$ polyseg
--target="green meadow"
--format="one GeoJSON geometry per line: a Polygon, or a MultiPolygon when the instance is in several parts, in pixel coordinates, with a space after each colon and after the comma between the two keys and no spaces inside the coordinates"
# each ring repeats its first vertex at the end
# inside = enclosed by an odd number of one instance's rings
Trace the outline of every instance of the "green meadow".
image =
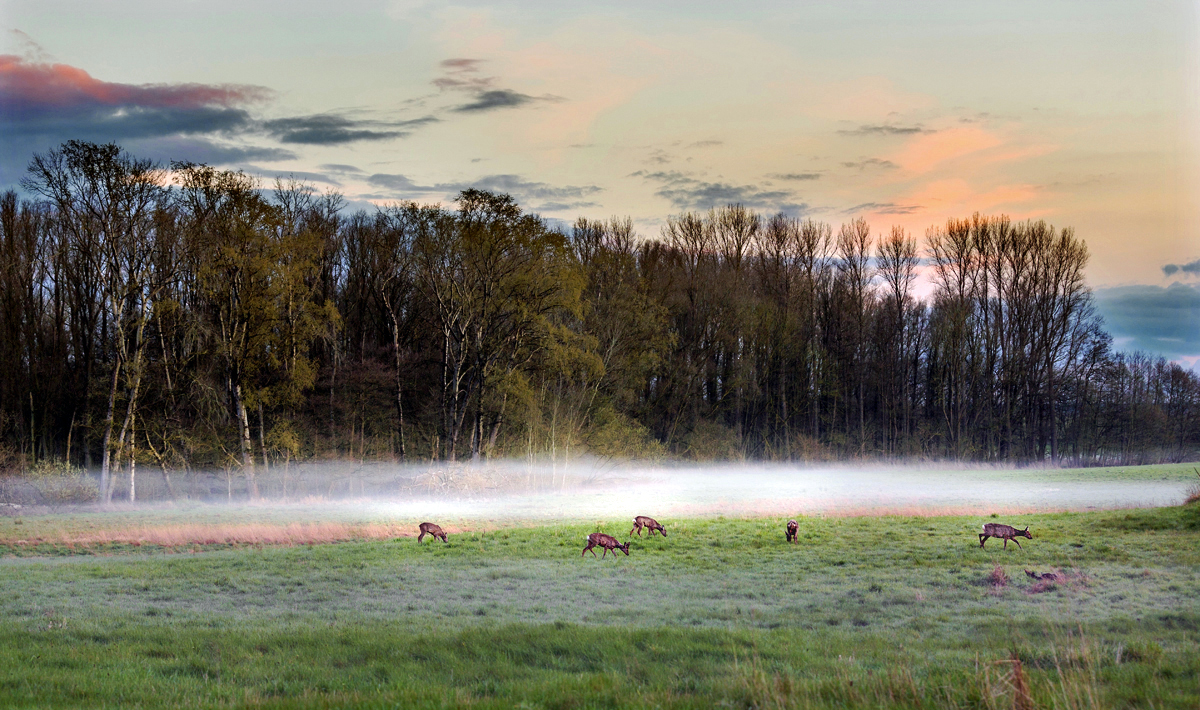
{"type": "MultiPolygon", "coordinates": [[[[51,522],[0,517],[0,704],[6,707],[535,708],[848,708],[1195,708],[1200,705],[1200,504],[1167,508],[1019,516],[1035,536],[1020,547],[993,539],[981,550],[976,533],[990,517],[918,517],[800,518],[800,543],[784,542],[784,518],[662,519],[670,536],[635,537],[630,556],[580,557],[586,534],[599,529],[626,539],[630,523],[617,521],[509,527],[450,535],[449,544],[404,538],[317,545],[68,546],[45,543],[32,548],[13,542],[25,531],[51,522]],[[1055,576],[1035,581],[1024,570],[1055,576]]],[[[70,525],[70,516],[57,516],[52,525],[70,525]]]]}

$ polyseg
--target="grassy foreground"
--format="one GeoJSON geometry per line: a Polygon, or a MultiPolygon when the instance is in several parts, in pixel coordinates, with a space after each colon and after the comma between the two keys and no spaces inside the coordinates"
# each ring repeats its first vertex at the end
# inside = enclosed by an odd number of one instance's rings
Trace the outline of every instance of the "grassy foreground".
{"type": "Polygon", "coordinates": [[[979,550],[977,517],[800,519],[800,545],[785,544],[782,519],[665,519],[670,537],[634,538],[631,557],[580,559],[584,535],[598,528],[626,539],[628,522],[505,528],[450,536],[450,545],[405,539],[290,546],[201,545],[175,554],[154,546],[28,547],[0,541],[0,704],[9,707],[593,707],[728,707],[1195,708],[1200,705],[1200,505],[1149,510],[1028,515],[999,521],[1028,524],[1035,536],[1021,549],[992,540],[979,550]],[[1059,573],[1053,580],[1033,580],[1024,570],[1059,573]]]}

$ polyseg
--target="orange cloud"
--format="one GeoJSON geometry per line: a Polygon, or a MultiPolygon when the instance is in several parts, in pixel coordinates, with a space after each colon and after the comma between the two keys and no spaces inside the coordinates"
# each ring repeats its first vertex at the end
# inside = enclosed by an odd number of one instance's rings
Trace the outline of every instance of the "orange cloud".
{"type": "Polygon", "coordinates": [[[952,128],[933,133],[919,135],[909,139],[903,148],[889,159],[908,172],[923,173],[947,161],[996,147],[1002,143],[999,137],[981,128],[974,126],[952,128]]]}

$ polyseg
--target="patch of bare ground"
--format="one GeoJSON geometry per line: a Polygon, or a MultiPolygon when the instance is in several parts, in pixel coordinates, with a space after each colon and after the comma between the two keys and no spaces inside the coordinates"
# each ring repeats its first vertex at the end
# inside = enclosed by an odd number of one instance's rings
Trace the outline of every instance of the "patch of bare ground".
{"type": "MultiPolygon", "coordinates": [[[[147,526],[102,528],[85,531],[60,531],[20,539],[0,540],[0,544],[29,545],[50,544],[87,547],[120,544],[136,546],[149,545],[171,548],[195,545],[268,545],[289,546],[416,537],[418,532],[415,526],[383,523],[293,522],[282,523],[171,524],[147,526]]],[[[464,533],[464,528],[449,525],[442,525],[448,534],[464,533]]]]}

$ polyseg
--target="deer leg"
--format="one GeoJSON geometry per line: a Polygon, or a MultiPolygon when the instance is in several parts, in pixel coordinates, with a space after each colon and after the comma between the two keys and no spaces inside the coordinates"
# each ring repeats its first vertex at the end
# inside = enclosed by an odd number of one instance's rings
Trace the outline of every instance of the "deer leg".
{"type": "Polygon", "coordinates": [[[419,535],[417,541],[419,543],[421,542],[426,533],[423,530],[419,535]]]}
{"type": "Polygon", "coordinates": [[[1004,544],[1003,549],[1007,550],[1006,549],[1007,543],[1008,542],[1008,538],[1005,538],[1004,540],[1004,544]]]}
{"type": "Polygon", "coordinates": [[[980,543],[980,547],[983,548],[986,541],[990,536],[980,533],[979,535],[980,543]]]}
{"type": "Polygon", "coordinates": [[[1014,538],[1013,541],[1017,544],[1019,548],[1023,549],[1020,542],[1014,538]]]}

